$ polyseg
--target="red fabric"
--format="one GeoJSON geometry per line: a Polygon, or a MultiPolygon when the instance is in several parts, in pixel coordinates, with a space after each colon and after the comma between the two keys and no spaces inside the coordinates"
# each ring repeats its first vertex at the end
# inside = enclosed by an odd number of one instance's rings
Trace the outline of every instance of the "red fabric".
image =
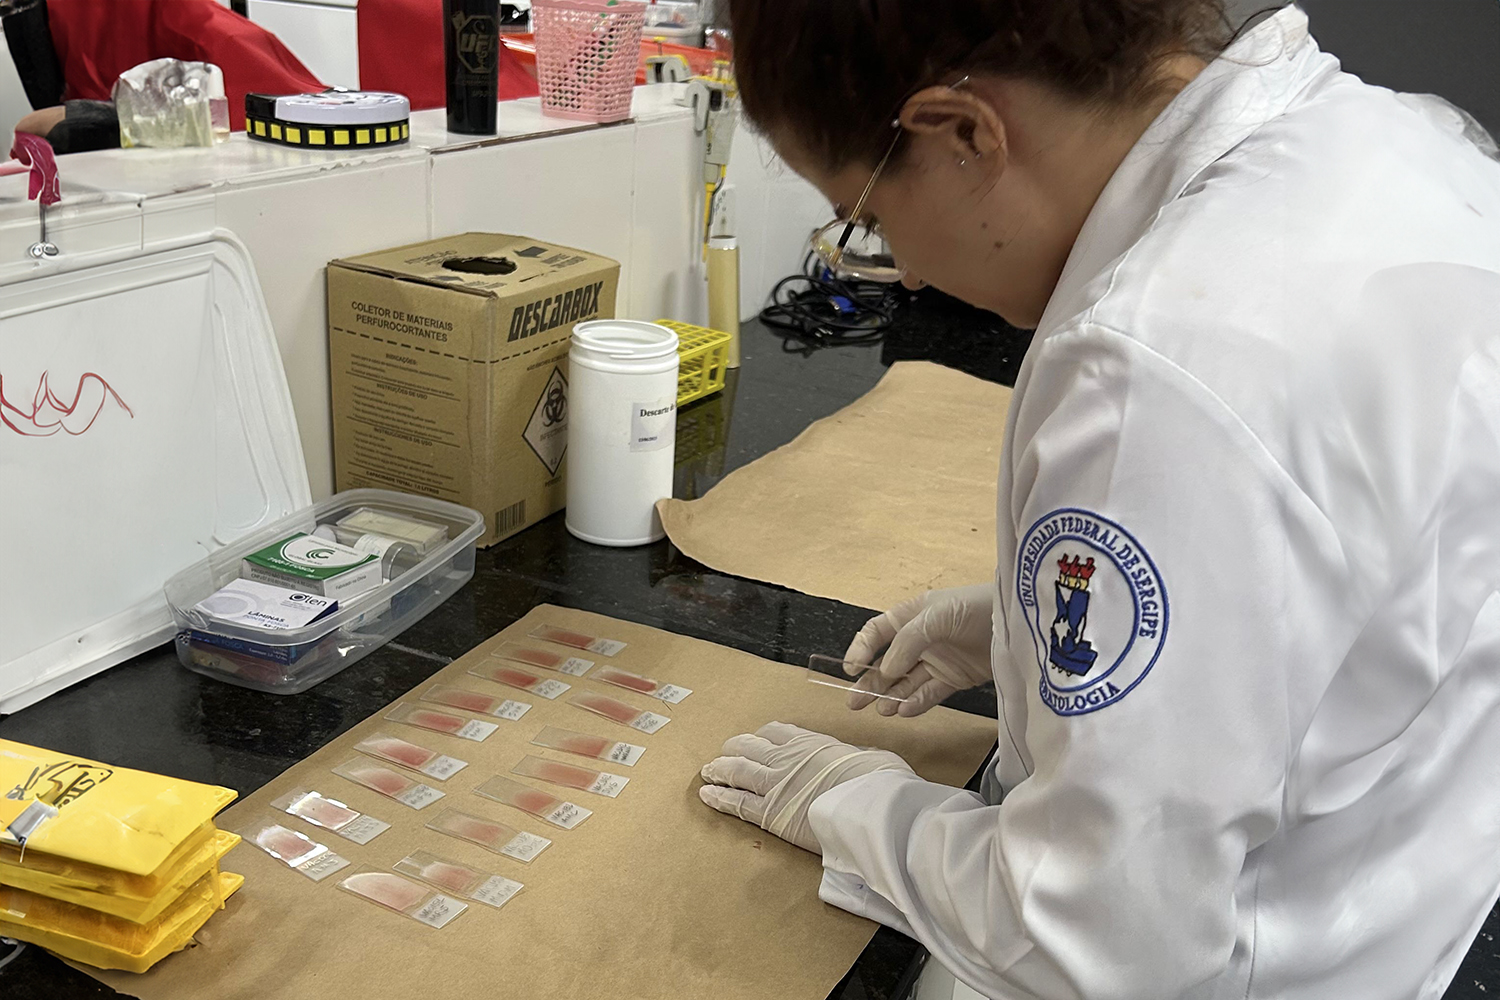
{"type": "Polygon", "coordinates": [[[211,62],[222,68],[233,130],[244,129],[244,102],[246,93],[287,94],[327,89],[274,35],[212,0],[47,0],[50,29],[66,83],[67,98],[109,100],[113,84],[122,72],[158,57],[211,62]]]}
{"type": "MultiPolygon", "coordinates": [[[[360,85],[363,90],[392,91],[408,96],[413,110],[446,107],[442,12],[442,0],[361,0],[357,9],[359,48],[360,85]]],[[[536,79],[502,45],[499,50],[498,84],[497,95],[500,101],[539,95],[536,79]]]]}
{"type": "Polygon", "coordinates": [[[57,166],[52,147],[44,138],[24,132],[16,132],[10,155],[22,164],[30,168],[28,199],[33,200],[40,198],[42,205],[50,205],[60,201],[60,194],[57,166]]]}

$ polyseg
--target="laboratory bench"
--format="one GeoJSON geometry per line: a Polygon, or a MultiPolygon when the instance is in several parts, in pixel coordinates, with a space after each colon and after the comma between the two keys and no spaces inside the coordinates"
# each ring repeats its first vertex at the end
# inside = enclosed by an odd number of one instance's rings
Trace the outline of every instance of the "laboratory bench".
{"type": "MultiPolygon", "coordinates": [[[[714,572],[682,556],[668,541],[633,549],[602,549],[571,538],[560,513],[478,555],[475,577],[451,599],[389,644],[304,694],[284,698],[241,689],[184,670],[169,645],[150,652],[0,720],[0,736],[123,765],[227,786],[247,795],[542,603],[579,608],[727,645],[770,660],[803,664],[810,653],[840,653],[872,611],[714,572]]],[[[926,291],[899,309],[897,325],[880,345],[804,350],[754,323],[744,329],[743,363],[724,393],[684,408],[678,418],[676,496],[698,497],[729,472],[790,441],[812,421],[833,413],[869,391],[894,361],[928,359],[1006,384],[1014,382],[1028,335],[926,291]]],[[[882,927],[829,1000],[906,1000],[926,955],[919,945],[882,927]]],[[[112,991],[32,946],[0,969],[0,995],[9,1000],[56,1000],[115,995],[112,991]]],[[[1446,997],[1461,1000],[1500,990],[1500,956],[1492,938],[1500,922],[1492,915],[1446,997]]],[[[988,688],[955,696],[951,706],[994,717],[995,694],[988,688]]],[[[11,949],[0,947],[0,964],[11,949]]]]}

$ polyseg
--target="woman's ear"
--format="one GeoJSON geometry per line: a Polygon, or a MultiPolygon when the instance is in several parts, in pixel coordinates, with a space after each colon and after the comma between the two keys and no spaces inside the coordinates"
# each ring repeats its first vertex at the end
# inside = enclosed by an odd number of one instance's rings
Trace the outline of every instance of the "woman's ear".
{"type": "Polygon", "coordinates": [[[986,159],[1003,161],[1007,153],[1007,140],[1004,122],[988,102],[968,90],[950,86],[935,86],[924,89],[907,100],[899,115],[900,124],[906,132],[930,138],[951,151],[956,161],[960,163],[986,159]]]}

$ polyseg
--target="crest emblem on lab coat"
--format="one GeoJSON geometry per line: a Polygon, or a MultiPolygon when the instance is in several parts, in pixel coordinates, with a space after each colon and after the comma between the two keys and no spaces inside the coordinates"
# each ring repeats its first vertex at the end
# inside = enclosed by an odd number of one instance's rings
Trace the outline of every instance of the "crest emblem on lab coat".
{"type": "Polygon", "coordinates": [[[1035,646],[1040,673],[1039,692],[1044,703],[1060,716],[1080,715],[1099,710],[1124,698],[1145,678],[1161,653],[1168,628],[1168,601],[1159,571],[1142,545],[1119,524],[1086,510],[1062,509],[1042,517],[1022,538],[1018,554],[1017,595],[1035,646]]]}

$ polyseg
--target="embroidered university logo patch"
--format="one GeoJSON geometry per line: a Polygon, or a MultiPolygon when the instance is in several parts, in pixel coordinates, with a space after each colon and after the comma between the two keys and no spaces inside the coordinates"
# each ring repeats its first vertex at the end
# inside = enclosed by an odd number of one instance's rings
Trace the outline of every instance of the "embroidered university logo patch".
{"type": "Polygon", "coordinates": [[[1122,700],[1147,674],[1160,656],[1168,626],[1168,599],[1157,568],[1136,539],[1116,523],[1086,510],[1062,509],[1042,517],[1020,540],[1016,590],[1034,643],[1041,672],[1039,690],[1043,701],[1058,715],[1082,715],[1122,700]]]}

